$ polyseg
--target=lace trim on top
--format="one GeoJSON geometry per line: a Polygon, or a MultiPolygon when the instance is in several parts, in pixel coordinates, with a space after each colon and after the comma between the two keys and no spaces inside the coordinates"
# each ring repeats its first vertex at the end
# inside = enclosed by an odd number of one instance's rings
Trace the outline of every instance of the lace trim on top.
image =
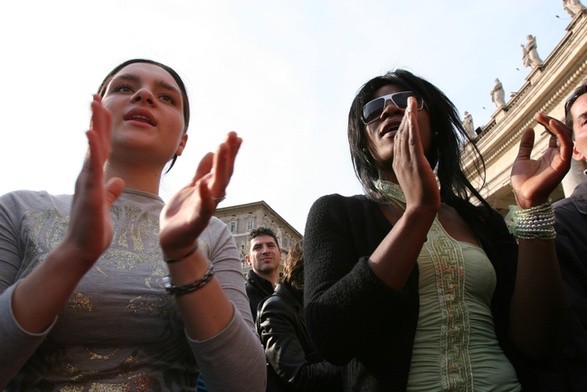
{"type": "Polygon", "coordinates": [[[374,183],[375,186],[388,201],[396,203],[403,203],[405,208],[406,199],[403,191],[400,186],[392,182],[378,179],[374,183]]]}

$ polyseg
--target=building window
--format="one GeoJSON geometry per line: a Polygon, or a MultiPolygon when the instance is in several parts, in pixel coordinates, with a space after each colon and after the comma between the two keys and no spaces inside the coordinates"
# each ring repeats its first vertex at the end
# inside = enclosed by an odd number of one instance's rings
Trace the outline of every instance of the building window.
{"type": "Polygon", "coordinates": [[[283,238],[282,238],[280,233],[277,233],[276,236],[281,249],[284,250],[286,250],[286,248],[284,244],[283,238]]]}
{"type": "Polygon", "coordinates": [[[248,232],[252,231],[254,227],[253,220],[254,219],[249,219],[246,224],[246,231],[248,232]]]}
{"type": "Polygon", "coordinates": [[[233,234],[237,233],[237,221],[235,220],[231,220],[228,225],[230,232],[233,234]]]}

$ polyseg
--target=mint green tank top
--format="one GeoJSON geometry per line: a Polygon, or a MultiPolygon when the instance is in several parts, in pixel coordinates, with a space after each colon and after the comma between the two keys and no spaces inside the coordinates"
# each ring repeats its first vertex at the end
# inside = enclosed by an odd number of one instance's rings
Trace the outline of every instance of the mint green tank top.
{"type": "Polygon", "coordinates": [[[521,387],[513,367],[500,348],[495,334],[490,304],[496,284],[495,270],[482,248],[472,244],[457,241],[450,237],[436,217],[418,259],[420,308],[407,390],[411,392],[428,391],[520,391],[521,387]]]}

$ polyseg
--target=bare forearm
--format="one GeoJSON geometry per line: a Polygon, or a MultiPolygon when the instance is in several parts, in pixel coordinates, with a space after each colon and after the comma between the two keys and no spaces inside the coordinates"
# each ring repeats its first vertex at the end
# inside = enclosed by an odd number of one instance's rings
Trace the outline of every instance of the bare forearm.
{"type": "MultiPolygon", "coordinates": [[[[217,334],[227,326],[232,318],[234,312],[233,307],[216,278],[214,277],[200,289],[176,297],[189,336],[196,340],[204,340],[217,334]]],[[[186,259],[169,265],[171,282],[176,286],[188,284],[202,277],[208,268],[208,260],[199,250],[186,259]]]]}
{"type": "Polygon", "coordinates": [[[558,326],[563,305],[562,284],[554,243],[550,240],[520,240],[517,275],[511,306],[510,335],[514,343],[525,355],[536,358],[544,357],[549,354],[558,326]]]}
{"type": "Polygon", "coordinates": [[[370,265],[375,274],[390,287],[398,291],[402,289],[410,274],[416,262],[418,256],[425,241],[428,232],[436,214],[434,210],[428,211],[406,211],[403,215],[397,222],[389,233],[375,250],[369,260],[370,265]]]}

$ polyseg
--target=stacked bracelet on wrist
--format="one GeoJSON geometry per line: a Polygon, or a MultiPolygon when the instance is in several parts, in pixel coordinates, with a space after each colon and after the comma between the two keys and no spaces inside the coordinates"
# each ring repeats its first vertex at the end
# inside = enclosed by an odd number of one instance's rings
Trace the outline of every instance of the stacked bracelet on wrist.
{"type": "Polygon", "coordinates": [[[163,277],[164,288],[169,294],[173,294],[179,296],[195,291],[201,288],[207,284],[211,280],[214,275],[214,269],[212,263],[209,263],[208,268],[202,277],[190,283],[184,285],[176,286],[172,284],[169,276],[163,277]]]}
{"type": "Polygon", "coordinates": [[[550,200],[540,205],[526,209],[522,209],[517,206],[510,206],[509,216],[513,222],[509,226],[509,230],[516,238],[526,240],[538,239],[541,240],[552,240],[557,236],[554,227],[554,212],[550,200]]]}

